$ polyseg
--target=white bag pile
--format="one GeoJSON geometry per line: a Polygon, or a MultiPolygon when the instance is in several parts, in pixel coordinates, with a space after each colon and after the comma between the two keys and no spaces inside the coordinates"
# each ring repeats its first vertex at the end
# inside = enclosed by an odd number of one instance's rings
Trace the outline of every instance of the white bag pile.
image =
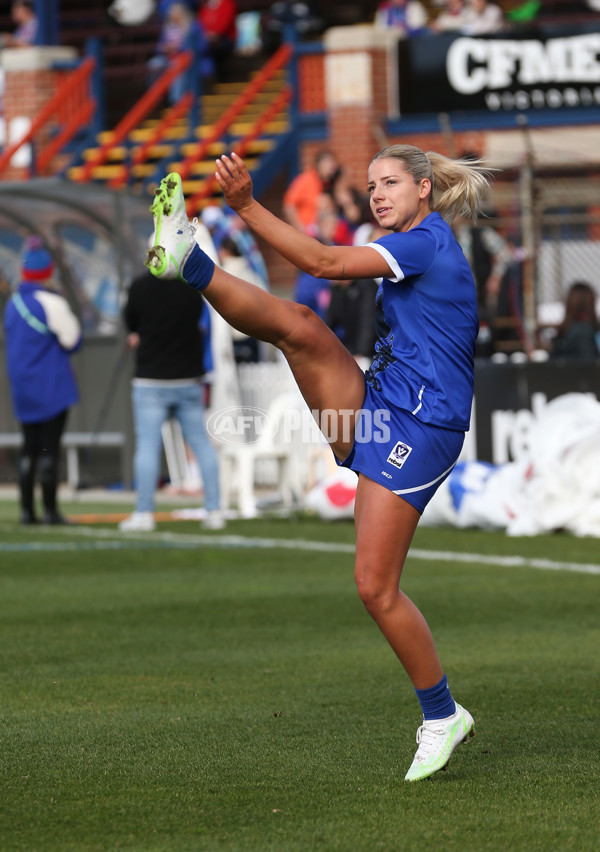
{"type": "Polygon", "coordinates": [[[509,535],[518,536],[565,530],[579,536],[600,536],[600,403],[591,395],[573,393],[558,397],[542,408],[535,420],[528,458],[496,466],[478,462],[459,463],[441,487],[425,511],[421,522],[428,525],[450,525],[464,528],[505,529],[509,535]]]}
{"type": "MultiPolygon", "coordinates": [[[[600,403],[591,394],[571,393],[556,398],[537,410],[533,425],[528,456],[517,461],[496,465],[478,461],[458,463],[425,510],[421,523],[430,526],[450,526],[504,531],[513,536],[528,536],[562,530],[581,536],[600,537],[600,403]]],[[[356,475],[342,468],[316,486],[307,496],[306,507],[328,520],[353,518],[356,475]]]]}

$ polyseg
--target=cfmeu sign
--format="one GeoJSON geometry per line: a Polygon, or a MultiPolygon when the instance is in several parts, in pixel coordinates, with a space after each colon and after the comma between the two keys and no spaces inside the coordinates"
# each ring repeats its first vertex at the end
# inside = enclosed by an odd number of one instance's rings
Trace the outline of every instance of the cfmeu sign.
{"type": "Polygon", "coordinates": [[[400,61],[400,113],[459,110],[500,110],[557,109],[600,105],[600,31],[552,38],[507,37],[430,37],[427,50],[417,59],[416,50],[419,40],[414,39],[399,48],[407,51],[400,61]],[[412,87],[418,91],[418,98],[410,96],[407,86],[406,72],[413,77],[412,87]],[[425,93],[422,84],[425,79],[428,85],[425,93]]]}

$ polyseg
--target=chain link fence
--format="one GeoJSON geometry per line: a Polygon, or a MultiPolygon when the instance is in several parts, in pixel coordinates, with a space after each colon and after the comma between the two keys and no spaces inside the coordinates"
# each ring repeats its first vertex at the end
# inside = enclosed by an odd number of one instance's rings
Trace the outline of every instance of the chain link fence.
{"type": "Polygon", "coordinates": [[[491,228],[507,242],[511,257],[503,276],[502,288],[492,309],[493,345],[488,352],[530,352],[535,349],[550,349],[556,329],[563,319],[565,298],[573,282],[586,282],[596,291],[600,315],[600,168],[583,167],[537,171],[525,164],[520,170],[500,172],[493,184],[486,208],[486,215],[477,222],[479,232],[491,228]]]}

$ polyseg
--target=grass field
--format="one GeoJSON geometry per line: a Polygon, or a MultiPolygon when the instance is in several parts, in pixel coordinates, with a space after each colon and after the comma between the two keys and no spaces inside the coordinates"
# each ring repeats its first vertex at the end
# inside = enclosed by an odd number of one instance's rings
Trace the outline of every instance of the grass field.
{"type": "Polygon", "coordinates": [[[15,505],[0,503],[1,675],[0,730],[0,850],[180,852],[210,850],[394,852],[398,850],[534,850],[590,852],[600,848],[599,696],[600,678],[600,543],[561,536],[511,540],[500,534],[453,530],[419,530],[405,573],[404,588],[423,609],[434,632],[454,694],[475,716],[477,737],[455,751],[447,771],[419,784],[402,781],[414,753],[419,711],[412,687],[359,601],[353,585],[351,524],[326,524],[307,518],[232,522],[224,534],[202,533],[197,522],[163,523],[155,533],[126,538],[112,526],[22,529],[15,524],[15,505]]]}

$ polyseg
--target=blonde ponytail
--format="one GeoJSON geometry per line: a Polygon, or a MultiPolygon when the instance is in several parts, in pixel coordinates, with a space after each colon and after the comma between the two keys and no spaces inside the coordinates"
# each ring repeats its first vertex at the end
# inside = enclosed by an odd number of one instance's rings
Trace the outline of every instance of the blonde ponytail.
{"type": "Polygon", "coordinates": [[[425,153],[414,145],[390,145],[379,152],[373,159],[392,158],[402,160],[405,168],[417,184],[423,179],[430,179],[432,186],[430,198],[430,208],[438,212],[449,223],[459,216],[475,219],[480,211],[482,199],[490,184],[490,170],[482,160],[457,160],[448,158],[436,152],[425,153]]]}
{"type": "Polygon", "coordinates": [[[490,184],[490,171],[482,160],[454,160],[435,152],[428,152],[427,157],[431,163],[434,177],[432,206],[446,221],[451,222],[458,216],[475,219],[480,211],[482,199],[490,184]]]}

